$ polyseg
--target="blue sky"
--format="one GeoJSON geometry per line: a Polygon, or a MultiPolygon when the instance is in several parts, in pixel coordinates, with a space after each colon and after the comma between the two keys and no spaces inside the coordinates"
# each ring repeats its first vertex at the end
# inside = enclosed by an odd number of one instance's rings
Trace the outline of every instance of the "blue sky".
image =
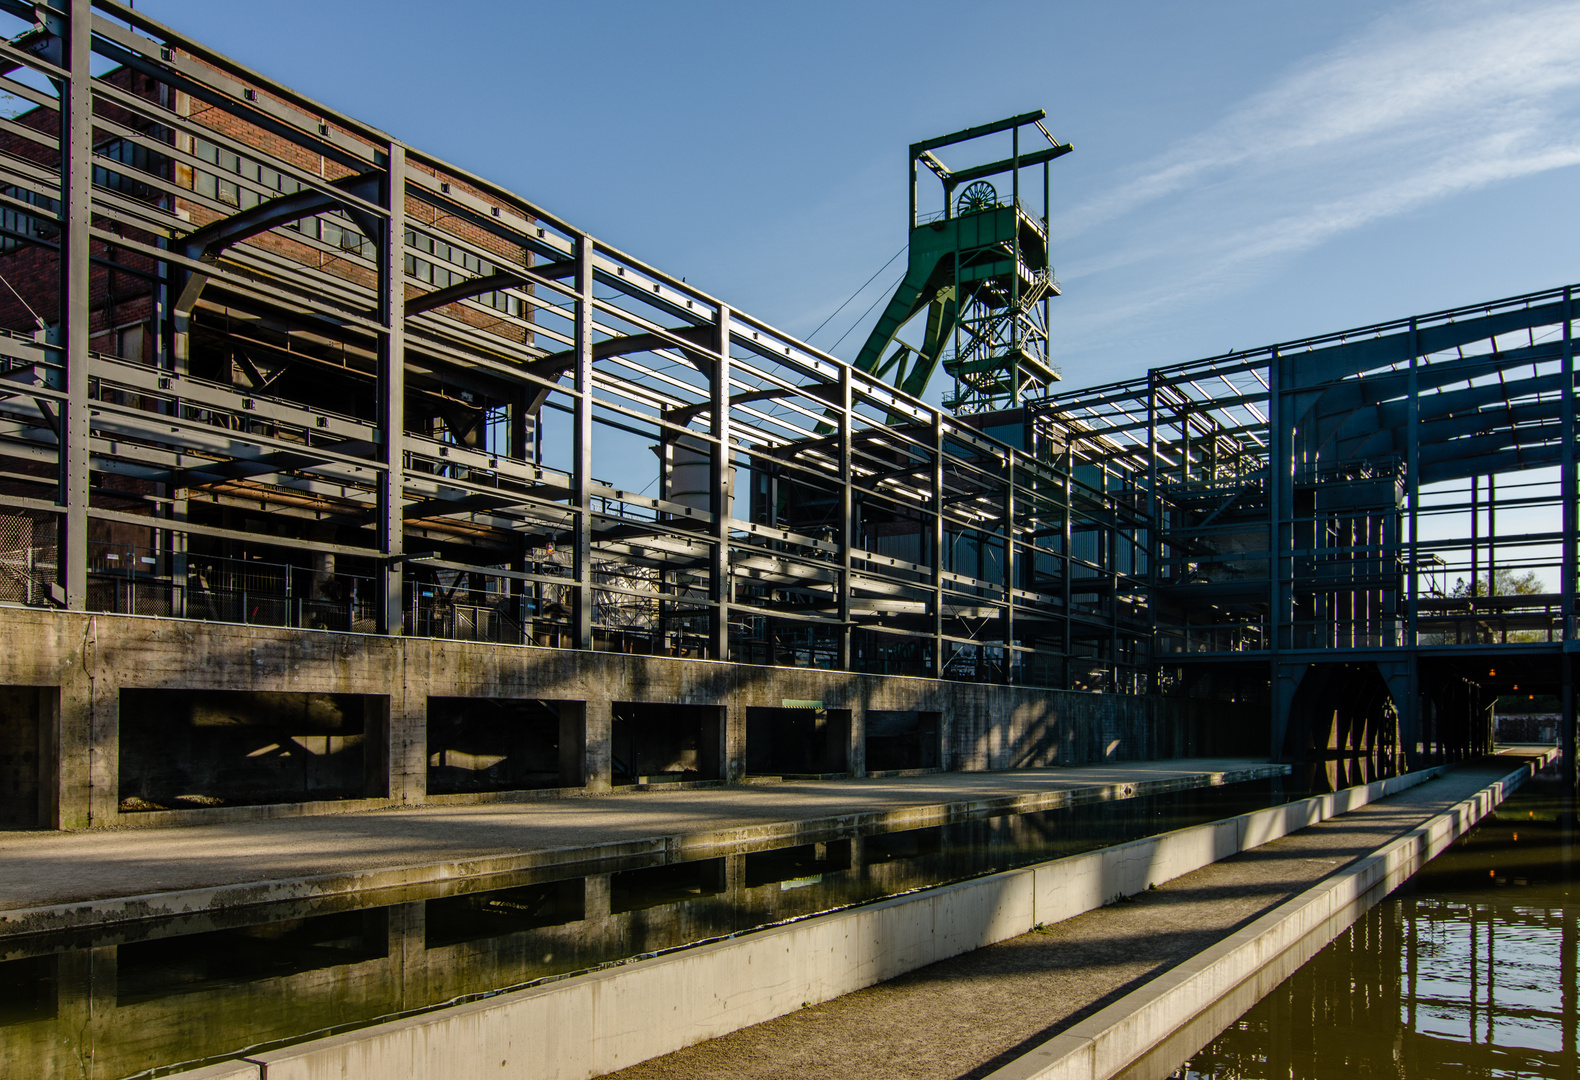
{"type": "MultiPolygon", "coordinates": [[[[807,335],[906,243],[908,142],[1035,108],[1047,109],[1051,131],[1077,149],[1054,164],[1053,258],[1065,292],[1055,303],[1053,353],[1071,387],[1130,377],[1151,366],[1572,282],[1580,243],[1580,2],[1154,3],[464,3],[139,0],[138,8],[313,97],[507,187],[603,239],[793,333],[807,335]]],[[[899,262],[812,340],[851,359],[866,331],[851,324],[900,270],[899,262]]]]}

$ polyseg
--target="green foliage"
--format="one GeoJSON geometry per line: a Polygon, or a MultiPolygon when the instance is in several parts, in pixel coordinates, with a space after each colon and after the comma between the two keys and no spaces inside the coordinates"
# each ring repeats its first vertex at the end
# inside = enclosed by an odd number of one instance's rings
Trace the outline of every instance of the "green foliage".
{"type": "Polygon", "coordinates": [[[1500,596],[1541,594],[1546,591],[1545,583],[1534,570],[1520,572],[1507,568],[1498,568],[1495,572],[1468,582],[1462,577],[1456,582],[1450,594],[1454,597],[1474,597],[1496,595],[1500,596]]]}

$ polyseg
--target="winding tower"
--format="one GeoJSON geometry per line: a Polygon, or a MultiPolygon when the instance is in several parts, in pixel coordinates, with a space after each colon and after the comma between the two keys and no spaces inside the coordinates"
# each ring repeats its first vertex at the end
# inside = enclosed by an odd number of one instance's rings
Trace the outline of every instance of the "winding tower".
{"type": "Polygon", "coordinates": [[[945,397],[944,406],[962,414],[1017,408],[1026,398],[1041,397],[1060,376],[1048,355],[1049,300],[1060,292],[1049,259],[1049,164],[1073,148],[1056,140],[1044,125],[1045,112],[1040,110],[911,144],[909,167],[911,224],[908,269],[854,363],[855,368],[887,380],[906,393],[920,396],[940,364],[954,380],[954,391],[945,397]],[[958,170],[948,167],[935,152],[1007,132],[1011,156],[958,170]],[[918,203],[919,166],[928,169],[943,184],[942,210],[922,213],[918,203]],[[1023,186],[1023,171],[1041,165],[1041,212],[1029,203],[1035,192],[1023,186]],[[898,339],[902,330],[925,310],[927,316],[920,346],[898,339]],[[1046,145],[1023,150],[1022,139],[1027,134],[1046,145]],[[993,180],[1009,186],[1005,199],[993,180]]]}

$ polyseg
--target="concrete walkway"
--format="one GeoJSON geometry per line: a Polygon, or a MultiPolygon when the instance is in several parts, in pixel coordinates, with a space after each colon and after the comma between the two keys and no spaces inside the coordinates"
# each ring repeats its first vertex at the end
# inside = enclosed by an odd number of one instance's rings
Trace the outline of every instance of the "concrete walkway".
{"type": "Polygon", "coordinates": [[[1506,756],[1461,768],[1398,795],[1186,875],[1133,898],[1014,939],[926,967],[896,979],[612,1074],[622,1080],[718,1077],[745,1080],[794,1076],[801,1080],[841,1080],[848,1077],[959,1080],[983,1077],[1231,934],[1234,930],[1509,773],[1519,762],[1506,756]]]}
{"type": "Polygon", "coordinates": [[[527,866],[657,850],[681,851],[758,840],[795,837],[798,830],[873,824],[910,827],[981,809],[1039,809],[1085,798],[1119,797],[1281,773],[1286,768],[1244,759],[1196,759],[988,773],[954,773],[887,779],[816,781],[296,818],[172,828],[0,833],[0,935],[193,910],[223,903],[256,903],[519,869],[527,866]]]}

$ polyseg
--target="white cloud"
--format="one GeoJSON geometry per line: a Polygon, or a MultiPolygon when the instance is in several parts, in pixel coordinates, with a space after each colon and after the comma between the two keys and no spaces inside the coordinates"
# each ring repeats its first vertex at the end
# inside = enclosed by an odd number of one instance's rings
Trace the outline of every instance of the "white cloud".
{"type": "Polygon", "coordinates": [[[1086,311],[1071,328],[1080,337],[1104,334],[1103,324],[1172,308],[1206,292],[1228,290],[1277,259],[1290,257],[1344,233],[1479,188],[1580,162],[1580,3],[1428,2],[1410,4],[1378,20],[1354,39],[1306,62],[1211,125],[1144,163],[1111,190],[1058,216],[1054,233],[1078,251],[1101,236],[1105,250],[1060,267],[1067,282],[1125,267],[1129,289],[1086,311]]]}

